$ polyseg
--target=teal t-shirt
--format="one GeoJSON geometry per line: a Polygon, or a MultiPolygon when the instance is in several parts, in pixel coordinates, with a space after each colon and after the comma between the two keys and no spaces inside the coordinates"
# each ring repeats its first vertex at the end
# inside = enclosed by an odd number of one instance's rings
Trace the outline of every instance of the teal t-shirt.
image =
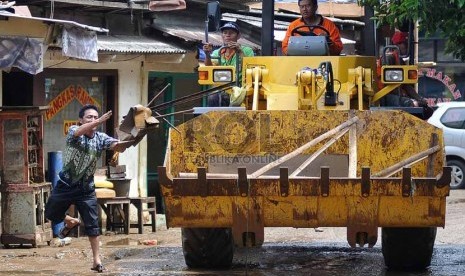
{"type": "MultiPolygon", "coordinates": [[[[224,53],[220,55],[219,50],[220,52],[221,48],[213,51],[211,55],[212,63],[217,65],[226,66],[236,66],[237,55],[235,52],[231,57],[227,58],[224,53]]],[[[244,57],[253,56],[254,56],[254,53],[252,48],[247,46],[242,46],[241,44],[241,48],[244,57]]],[[[239,82],[241,82],[242,78],[242,72],[239,72],[238,76],[239,78],[239,82]]]]}
{"type": "MultiPolygon", "coordinates": [[[[235,66],[236,64],[237,56],[238,55],[234,54],[228,59],[224,54],[222,54],[220,59],[220,55],[219,52],[221,48],[213,51],[211,55],[212,62],[215,64],[225,66],[235,66]]],[[[251,48],[247,46],[241,46],[241,49],[243,53],[243,56],[254,56],[254,52],[253,52],[252,48],[251,48]]]]}

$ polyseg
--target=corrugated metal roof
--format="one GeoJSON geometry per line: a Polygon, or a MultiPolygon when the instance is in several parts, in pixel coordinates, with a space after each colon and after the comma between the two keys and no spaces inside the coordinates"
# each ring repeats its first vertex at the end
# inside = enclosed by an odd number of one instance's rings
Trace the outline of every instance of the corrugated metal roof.
{"type": "MultiPolygon", "coordinates": [[[[187,29],[183,27],[177,27],[173,25],[167,26],[151,25],[153,27],[170,35],[178,37],[188,41],[205,42],[205,33],[204,29],[194,27],[187,29]]],[[[222,46],[223,44],[221,33],[217,32],[213,33],[209,33],[208,38],[210,43],[216,46],[222,46]]],[[[242,37],[239,39],[239,43],[249,46],[253,48],[260,48],[260,45],[255,43],[242,37]]]]}
{"type": "Polygon", "coordinates": [[[102,35],[97,38],[98,51],[128,53],[160,54],[183,54],[187,52],[187,51],[183,49],[169,44],[153,38],[147,37],[134,36],[120,35],[114,35],[108,36],[102,35]]]}
{"type": "MultiPolygon", "coordinates": [[[[262,26],[262,20],[261,13],[256,13],[254,17],[254,15],[247,15],[231,13],[223,13],[222,16],[222,20],[227,21],[242,21],[247,23],[261,28],[262,26]]],[[[289,24],[289,22],[277,20],[275,18],[274,23],[274,29],[277,30],[287,30],[287,28],[289,24]]]]}

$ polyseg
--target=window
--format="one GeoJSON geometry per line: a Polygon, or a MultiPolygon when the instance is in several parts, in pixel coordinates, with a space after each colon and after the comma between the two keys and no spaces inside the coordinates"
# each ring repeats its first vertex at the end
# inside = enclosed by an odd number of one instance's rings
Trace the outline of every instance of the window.
{"type": "Polygon", "coordinates": [[[445,112],[440,119],[441,122],[446,126],[452,128],[458,129],[462,129],[464,128],[465,118],[465,108],[451,108],[446,111],[445,112]]]}

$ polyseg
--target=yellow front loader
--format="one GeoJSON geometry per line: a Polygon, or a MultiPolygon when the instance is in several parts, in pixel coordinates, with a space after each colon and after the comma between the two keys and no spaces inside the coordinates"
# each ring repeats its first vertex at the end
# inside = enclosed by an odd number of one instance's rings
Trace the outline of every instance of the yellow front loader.
{"type": "MultiPolygon", "coordinates": [[[[446,197],[449,193],[450,171],[444,164],[442,131],[423,120],[404,111],[378,106],[381,98],[400,85],[416,83],[416,66],[387,66],[382,69],[383,89],[378,89],[374,77],[375,57],[352,56],[282,57],[245,57],[242,66],[243,83],[240,91],[246,94],[241,111],[217,110],[200,115],[171,130],[164,166],[159,168],[159,180],[164,200],[168,227],[182,227],[184,257],[189,267],[217,268],[231,266],[234,247],[259,246],[264,243],[264,227],[293,227],[297,228],[346,227],[349,246],[374,246],[378,240],[378,228],[382,228],[382,249],[386,265],[391,268],[424,268],[430,265],[437,227],[445,227],[446,197]]],[[[220,84],[213,80],[214,70],[223,82],[234,81],[234,68],[200,67],[200,74],[205,84],[220,84]],[[220,70],[231,70],[231,74],[220,70]]]]}

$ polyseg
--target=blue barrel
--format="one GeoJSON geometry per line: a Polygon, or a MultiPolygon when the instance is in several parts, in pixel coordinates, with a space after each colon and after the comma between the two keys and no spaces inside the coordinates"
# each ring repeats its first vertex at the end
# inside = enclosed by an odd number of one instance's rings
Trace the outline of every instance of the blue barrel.
{"type": "MultiPolygon", "coordinates": [[[[48,181],[51,182],[52,186],[52,191],[54,187],[55,188],[58,181],[59,177],[58,175],[61,170],[63,165],[62,157],[62,153],[61,151],[57,151],[55,152],[48,152],[48,181]]],[[[59,234],[60,230],[64,227],[64,222],[61,222],[56,224],[52,222],[52,227],[53,233],[55,236],[59,234]]]]}
{"type": "Polygon", "coordinates": [[[58,175],[62,168],[63,164],[62,156],[62,152],[61,151],[57,151],[55,152],[48,152],[48,179],[52,184],[52,188],[55,188],[59,178],[58,175]]]}

